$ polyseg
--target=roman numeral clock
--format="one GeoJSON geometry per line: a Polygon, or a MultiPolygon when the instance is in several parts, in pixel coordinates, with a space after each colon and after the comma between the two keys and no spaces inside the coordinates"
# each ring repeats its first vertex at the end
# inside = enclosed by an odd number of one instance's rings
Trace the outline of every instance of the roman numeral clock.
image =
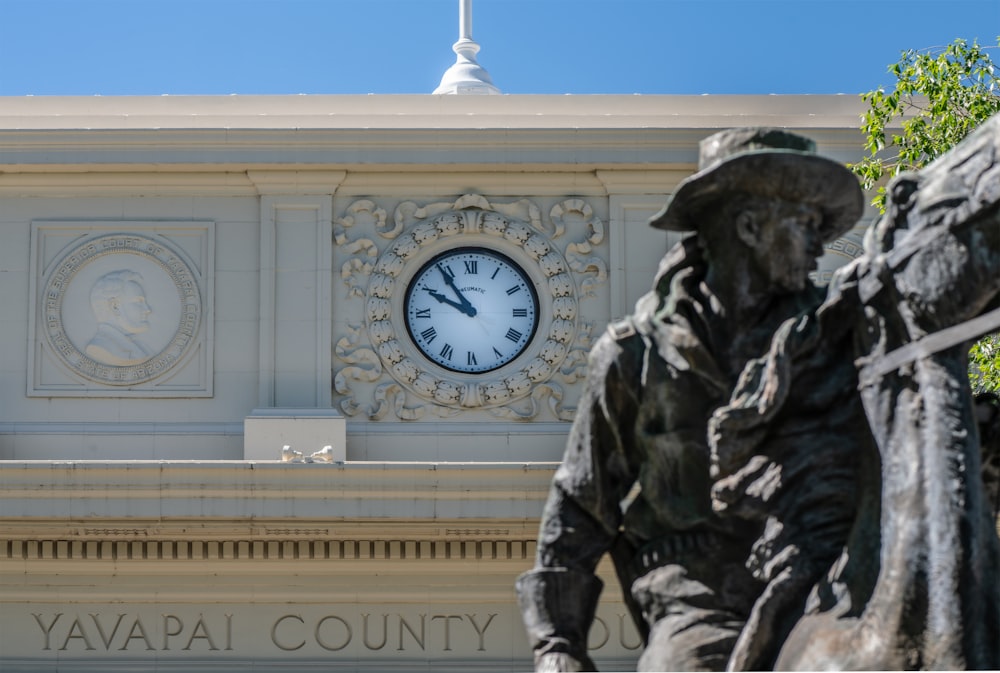
{"type": "Polygon", "coordinates": [[[555,205],[547,223],[528,200],[507,204],[490,203],[480,195],[465,195],[456,202],[420,205],[404,201],[390,218],[370,200],[356,201],[338,221],[342,249],[359,251],[342,265],[342,277],[365,301],[365,321],[370,348],[344,337],[334,352],[348,365],[335,374],[335,392],[343,396],[339,406],[349,415],[365,413],[374,421],[394,412],[399,418],[415,420],[428,413],[449,418],[461,411],[485,410],[500,418],[532,419],[540,408],[548,408],[561,420],[571,417],[571,410],[562,408],[563,390],[559,384],[579,382],[586,358],[590,325],[578,321],[578,294],[581,283],[604,281],[604,264],[590,252],[603,236],[603,227],[581,200],[571,200],[555,205]],[[367,381],[373,383],[373,406],[361,402],[367,381]],[[581,229],[590,233],[582,240],[559,239],[581,229]],[[390,239],[385,249],[374,253],[374,240],[390,239]],[[361,367],[351,363],[369,363],[375,358],[381,367],[361,367]]]}
{"type": "Polygon", "coordinates": [[[532,280],[518,264],[505,255],[485,247],[458,247],[434,256],[419,269],[407,287],[404,303],[404,319],[409,335],[422,354],[441,367],[454,372],[484,373],[495,370],[510,362],[522,353],[531,341],[538,326],[539,302],[532,280]]]}

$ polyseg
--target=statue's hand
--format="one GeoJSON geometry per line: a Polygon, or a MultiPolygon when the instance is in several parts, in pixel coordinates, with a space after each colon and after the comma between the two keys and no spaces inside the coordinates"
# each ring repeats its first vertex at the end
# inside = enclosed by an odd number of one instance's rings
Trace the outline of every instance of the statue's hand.
{"type": "Polygon", "coordinates": [[[590,670],[597,670],[592,667],[589,668],[572,656],[566,653],[558,652],[551,652],[543,655],[538,658],[535,663],[535,669],[536,673],[552,673],[575,672],[590,670]]]}

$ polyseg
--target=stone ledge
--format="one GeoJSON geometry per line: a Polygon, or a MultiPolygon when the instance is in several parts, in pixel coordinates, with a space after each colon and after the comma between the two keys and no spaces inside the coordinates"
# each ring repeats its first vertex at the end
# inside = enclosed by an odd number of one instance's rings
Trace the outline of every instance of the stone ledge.
{"type": "Polygon", "coordinates": [[[206,521],[279,522],[281,527],[354,522],[446,522],[449,528],[497,527],[496,520],[525,522],[539,519],[556,463],[417,463],[349,462],[342,464],[283,463],[275,461],[1,461],[0,472],[0,529],[21,522],[36,525],[44,522],[124,529],[172,521],[200,525],[206,521]]]}

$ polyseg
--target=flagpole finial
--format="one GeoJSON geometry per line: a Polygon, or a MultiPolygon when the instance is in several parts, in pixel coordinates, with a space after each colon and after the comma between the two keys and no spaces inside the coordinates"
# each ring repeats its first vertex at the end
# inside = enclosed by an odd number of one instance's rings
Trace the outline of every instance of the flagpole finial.
{"type": "Polygon", "coordinates": [[[456,62],[444,74],[438,87],[434,90],[433,94],[501,94],[500,90],[494,85],[491,78],[484,68],[477,63],[476,56],[481,47],[472,38],[472,19],[471,0],[459,0],[459,39],[452,47],[457,57],[456,62]]]}

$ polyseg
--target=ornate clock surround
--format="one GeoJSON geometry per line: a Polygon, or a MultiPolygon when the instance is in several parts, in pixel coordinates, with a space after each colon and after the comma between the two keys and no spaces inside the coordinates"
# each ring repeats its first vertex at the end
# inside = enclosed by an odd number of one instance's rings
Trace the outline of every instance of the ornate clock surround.
{"type": "Polygon", "coordinates": [[[528,199],[493,204],[481,195],[467,194],[454,201],[420,205],[411,201],[399,202],[391,216],[370,199],[355,200],[335,222],[335,256],[349,296],[362,300],[360,304],[348,303],[339,312],[346,317],[334,347],[336,360],[347,365],[334,368],[334,392],[342,397],[337,403],[347,416],[365,415],[371,420],[381,420],[391,413],[402,420],[418,420],[429,414],[444,418],[479,410],[499,419],[532,420],[547,406],[557,420],[571,420],[574,410],[563,406],[563,383],[575,384],[583,379],[592,325],[580,317],[579,301],[597,296],[597,288],[608,279],[605,256],[594,249],[604,241],[604,225],[584,200],[568,198],[551,207],[547,221],[536,204],[528,199]],[[530,277],[538,296],[538,325],[533,339],[519,356],[497,369],[480,373],[457,372],[440,367],[421,353],[410,337],[404,323],[404,298],[408,284],[427,261],[444,251],[468,247],[492,249],[515,262],[530,277]],[[370,404],[363,404],[368,384],[375,384],[370,404]],[[388,240],[380,249],[375,236],[388,240]],[[574,235],[583,229],[583,239],[574,235]],[[356,324],[350,316],[363,319],[356,324]]]}

